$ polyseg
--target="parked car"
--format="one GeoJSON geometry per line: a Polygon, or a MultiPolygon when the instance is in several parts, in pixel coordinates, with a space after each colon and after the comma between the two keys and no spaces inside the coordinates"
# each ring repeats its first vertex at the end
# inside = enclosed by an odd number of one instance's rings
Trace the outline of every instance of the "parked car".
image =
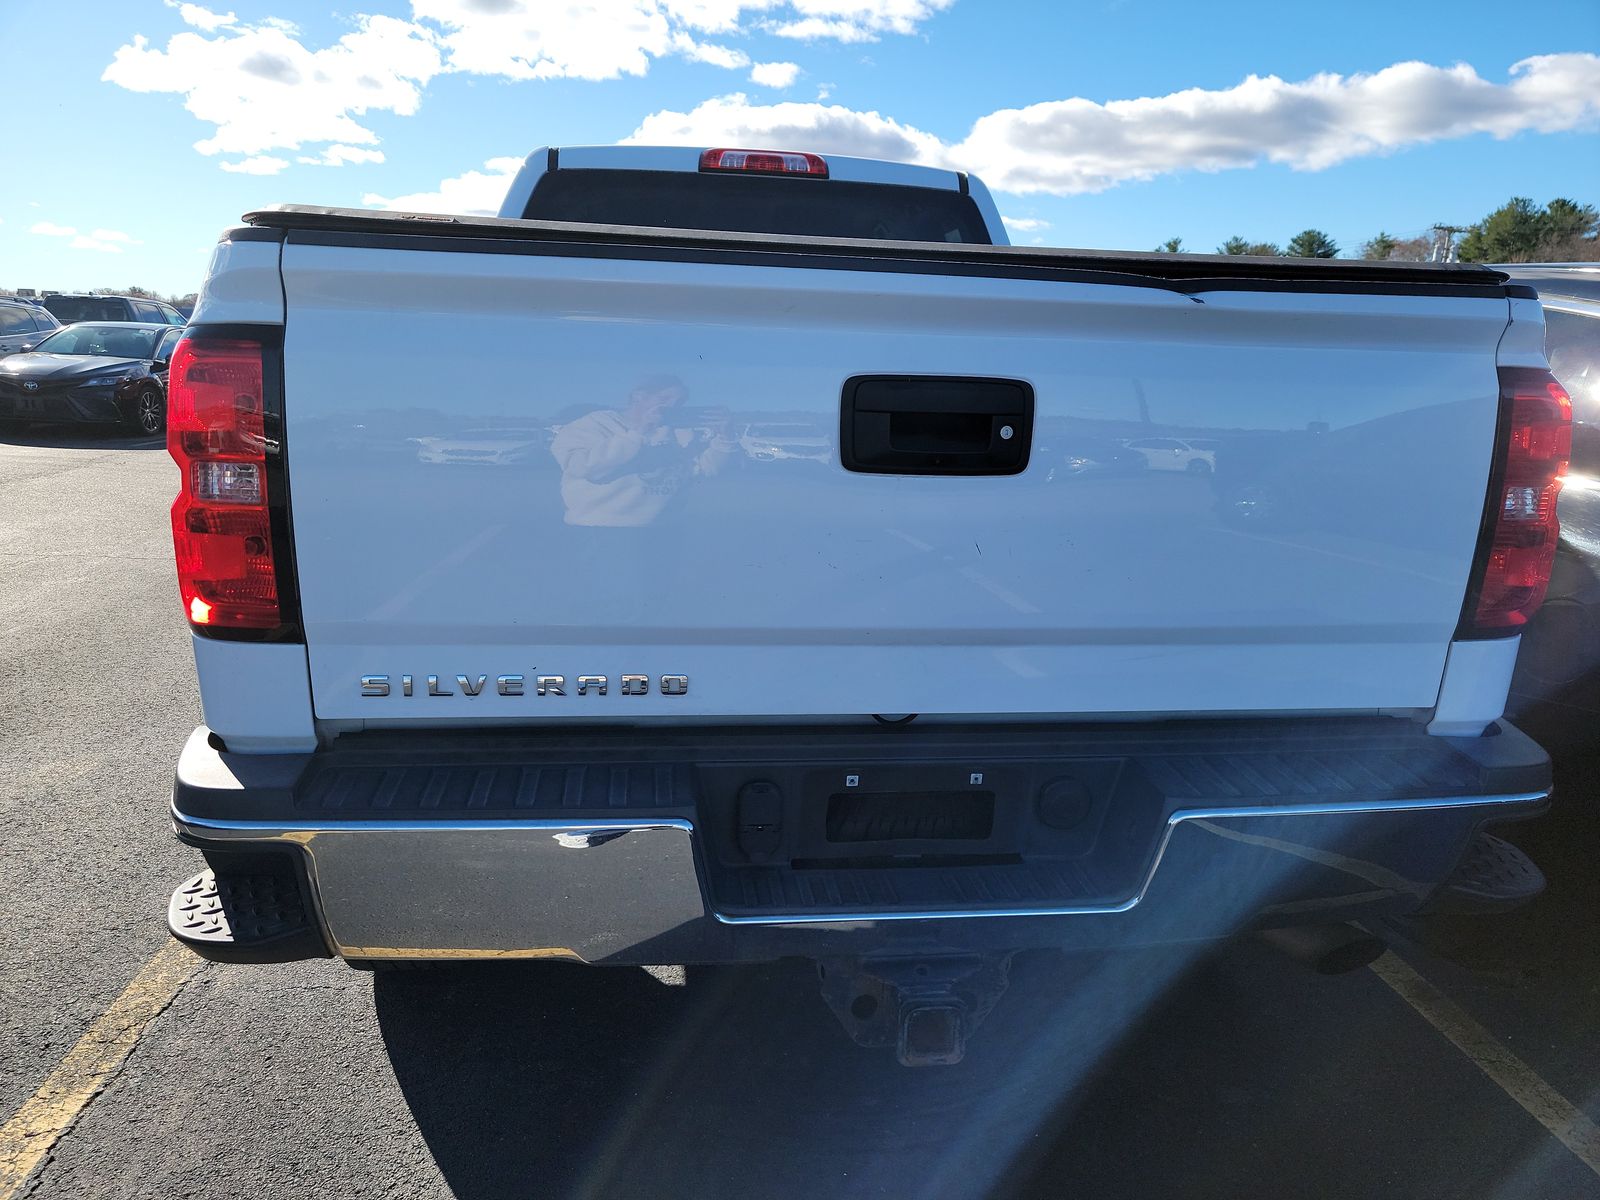
{"type": "Polygon", "coordinates": [[[1209,475],[1213,468],[1217,442],[1207,439],[1199,440],[1154,437],[1127,440],[1124,444],[1144,457],[1146,464],[1153,471],[1181,471],[1199,475],[1209,475]]]}
{"type": "Polygon", "coordinates": [[[186,320],[176,309],[162,301],[137,297],[52,293],[43,297],[42,304],[64,324],[88,321],[148,323],[178,326],[186,325],[186,320]]]}
{"type": "Polygon", "coordinates": [[[184,331],[166,325],[98,322],[69,325],[0,362],[0,420],[41,423],[116,423],[145,436],[159,433],[165,428],[167,378],[172,351],[184,331]]]}
{"type": "Polygon", "coordinates": [[[206,958],[257,963],[336,955],[357,966],[541,957],[626,965],[818,958],[821,994],[851,1038],[917,1064],[950,1063],[1004,990],[1013,952],[1200,942],[1271,926],[1311,925],[1294,939],[1325,970],[1363,965],[1383,947],[1349,922],[1414,912],[1431,902],[1514,904],[1539,891],[1537,869],[1474,874],[1485,825],[1541,813],[1551,786],[1547,754],[1501,717],[1520,630],[1543,596],[1551,511],[1568,417],[1552,391],[1537,300],[1477,265],[1127,254],[1010,247],[980,181],[951,171],[800,153],[626,146],[535,151],[495,220],[288,206],[258,212],[226,237],[173,363],[176,564],[205,716],[178,758],[170,817],[208,865],[171,894],[168,928],[206,958]],[[1217,522],[1211,490],[1132,471],[1111,489],[1030,486],[1037,433],[1152,425],[1138,453],[1209,470],[1213,451],[1190,430],[1317,435],[1333,407],[1349,421],[1310,451],[1342,525],[1246,536],[1217,522]],[[559,487],[542,455],[476,471],[416,451],[419,413],[469,429],[552,423],[559,487]],[[743,454],[715,411],[839,433],[826,470],[743,454]],[[421,250],[428,256],[430,303],[396,302],[421,250]],[[449,354],[413,353],[450,328],[449,354]]]}
{"type": "Polygon", "coordinates": [[[1593,748],[1600,743],[1600,264],[1503,266],[1500,270],[1538,290],[1545,313],[1546,351],[1552,372],[1569,393],[1572,407],[1572,440],[1569,472],[1560,492],[1558,510],[1561,529],[1547,600],[1524,630],[1508,712],[1537,721],[1540,734],[1556,745],[1593,748]]]}
{"type": "Polygon", "coordinates": [[[0,300],[0,358],[18,352],[26,345],[37,342],[61,327],[61,323],[45,309],[23,302],[0,300]]]}

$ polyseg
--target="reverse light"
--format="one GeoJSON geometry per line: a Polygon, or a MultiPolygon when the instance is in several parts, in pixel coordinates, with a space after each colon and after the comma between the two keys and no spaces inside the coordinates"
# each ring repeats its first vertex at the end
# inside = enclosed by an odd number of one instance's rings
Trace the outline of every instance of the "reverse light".
{"type": "Polygon", "coordinates": [[[826,179],[828,175],[828,165],[822,157],[808,153],[765,150],[717,148],[704,150],[700,158],[699,169],[704,172],[740,171],[767,174],[799,175],[826,179]]]}
{"type": "Polygon", "coordinates": [[[1569,395],[1548,371],[1534,368],[1500,368],[1501,418],[1507,437],[1487,515],[1478,564],[1461,633],[1470,638],[1505,636],[1520,632],[1545,599],[1560,534],[1557,503],[1571,453],[1572,411],[1569,395]]]}
{"type": "Polygon", "coordinates": [[[193,625],[209,629],[274,630],[281,624],[266,472],[264,348],[259,342],[189,337],[179,342],[171,358],[168,394],[168,449],[181,471],[181,490],[172,507],[172,524],[180,590],[185,614],[193,625]]]}

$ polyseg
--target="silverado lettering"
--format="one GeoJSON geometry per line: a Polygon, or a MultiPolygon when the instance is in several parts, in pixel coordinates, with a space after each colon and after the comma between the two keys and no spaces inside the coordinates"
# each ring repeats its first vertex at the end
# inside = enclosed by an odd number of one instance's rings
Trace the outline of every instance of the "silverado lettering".
{"type": "MultiPolygon", "coordinates": [[[[384,674],[362,675],[358,681],[362,697],[379,698],[391,695],[391,676],[384,674]]],[[[496,694],[508,697],[525,696],[525,676],[521,674],[502,674],[494,677],[496,694]]],[[[649,695],[651,676],[643,674],[624,674],[619,677],[621,694],[632,696],[649,695]]],[[[577,679],[577,694],[609,695],[609,678],[604,675],[579,675],[577,679]]],[[[540,675],[535,679],[535,695],[565,695],[566,675],[540,675]]],[[[457,673],[453,678],[462,695],[474,697],[483,692],[490,677],[483,674],[472,676],[457,673]]],[[[667,674],[659,677],[659,693],[670,697],[688,694],[688,676],[678,674],[667,674]]],[[[457,693],[441,681],[442,676],[431,674],[425,676],[427,696],[448,697],[457,693]]],[[[400,695],[415,696],[415,675],[400,675],[400,695]]]]}

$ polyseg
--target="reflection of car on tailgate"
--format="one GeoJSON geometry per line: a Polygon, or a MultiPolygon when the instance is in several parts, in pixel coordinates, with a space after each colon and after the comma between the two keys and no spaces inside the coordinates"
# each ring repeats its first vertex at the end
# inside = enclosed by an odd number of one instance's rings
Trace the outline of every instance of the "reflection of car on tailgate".
{"type": "Polygon", "coordinates": [[[1148,467],[1153,470],[1182,471],[1200,475],[1209,474],[1213,468],[1217,442],[1207,439],[1143,438],[1126,441],[1126,446],[1143,456],[1148,467]]]}
{"type": "Polygon", "coordinates": [[[1135,474],[1145,471],[1148,465],[1146,455],[1113,438],[1090,436],[1067,436],[1047,442],[1041,441],[1034,455],[1034,469],[1040,470],[1047,482],[1080,477],[1135,474]]]}
{"type": "Polygon", "coordinates": [[[833,454],[833,442],[819,426],[800,423],[763,423],[747,425],[739,440],[741,447],[748,456],[759,461],[794,460],[831,461],[833,454]]]}
{"type": "Polygon", "coordinates": [[[409,438],[418,447],[417,456],[419,461],[428,463],[496,466],[523,463],[533,454],[545,452],[548,440],[539,430],[534,433],[486,429],[482,430],[468,430],[459,435],[450,437],[430,436],[409,438]]]}

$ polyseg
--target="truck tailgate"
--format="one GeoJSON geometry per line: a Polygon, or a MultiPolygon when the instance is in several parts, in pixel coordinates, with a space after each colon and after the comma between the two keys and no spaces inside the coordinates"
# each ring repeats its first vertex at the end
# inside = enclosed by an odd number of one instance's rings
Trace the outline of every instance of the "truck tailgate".
{"type": "Polygon", "coordinates": [[[880,269],[872,260],[754,261],[458,240],[291,235],[283,245],[285,415],[294,545],[315,710],[320,719],[449,722],[797,717],[861,714],[1184,714],[1428,708],[1434,703],[1474,554],[1496,430],[1496,344],[1507,324],[1507,302],[1483,289],[1168,287],[1043,273],[880,269]],[[1016,475],[936,477],[848,472],[839,454],[842,388],[860,375],[985,377],[1029,384],[1037,405],[1027,468],[1016,475]],[[362,694],[366,676],[387,676],[387,695],[362,694]]]}

